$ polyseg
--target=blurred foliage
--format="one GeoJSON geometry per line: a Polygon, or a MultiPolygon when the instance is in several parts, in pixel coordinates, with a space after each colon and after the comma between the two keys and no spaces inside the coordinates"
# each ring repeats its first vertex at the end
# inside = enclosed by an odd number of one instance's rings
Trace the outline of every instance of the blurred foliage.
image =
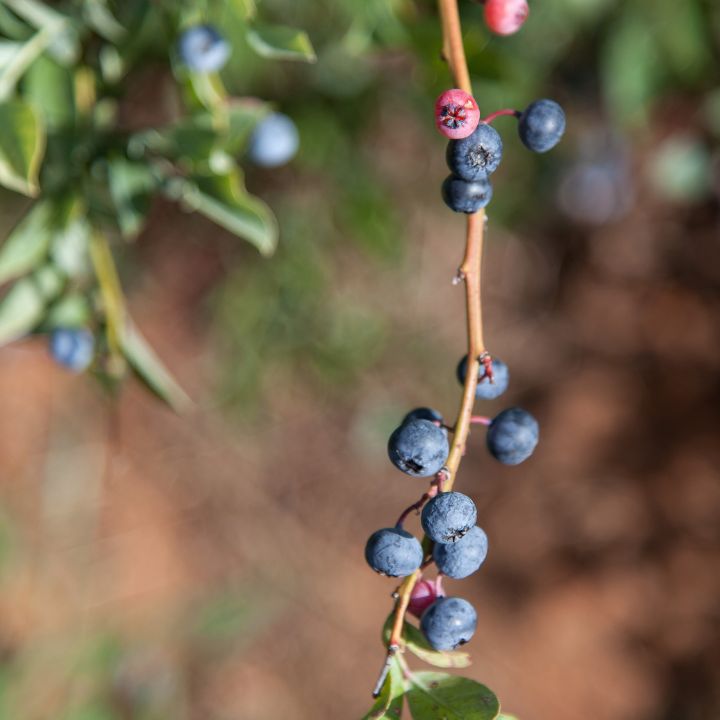
{"type": "Polygon", "coordinates": [[[154,195],[163,195],[202,215],[252,244],[264,255],[272,254],[277,243],[277,224],[267,204],[247,193],[238,160],[254,126],[271,109],[263,100],[230,96],[219,73],[192,72],[178,56],[176,42],[182,31],[199,23],[220,24],[261,59],[315,61],[313,48],[305,31],[265,21],[252,0],[225,2],[177,2],[69,0],[50,4],[37,0],[4,0],[0,8],[0,185],[34,199],[0,248],[0,283],[10,284],[0,303],[0,344],[57,327],[89,326],[95,331],[99,352],[94,370],[107,385],[114,385],[131,368],[154,392],[176,408],[185,405],[187,400],[128,316],[112,247],[133,241],[142,230],[154,195]],[[143,72],[159,64],[163,66],[149,118],[126,118],[128,90],[143,84],[143,72]]]}

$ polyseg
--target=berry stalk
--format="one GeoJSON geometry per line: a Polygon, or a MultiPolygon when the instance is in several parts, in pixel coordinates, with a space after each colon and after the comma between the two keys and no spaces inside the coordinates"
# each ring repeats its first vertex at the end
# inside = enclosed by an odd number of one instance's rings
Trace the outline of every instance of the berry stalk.
{"type": "MultiPolygon", "coordinates": [[[[484,209],[468,215],[465,252],[458,274],[458,280],[464,282],[465,290],[468,346],[468,363],[461,402],[454,428],[453,440],[444,471],[443,492],[448,492],[452,489],[465,449],[472,422],[472,413],[474,405],[481,361],[492,375],[491,365],[484,343],[482,318],[481,281],[483,242],[486,220],[484,209]]],[[[473,94],[462,38],[462,33],[457,0],[438,0],[443,38],[443,54],[449,66],[456,87],[473,94]]],[[[417,570],[403,580],[398,588],[392,629],[388,645],[388,655],[373,693],[377,697],[390,669],[389,661],[401,648],[403,624],[412,592],[421,575],[421,570],[417,570]]],[[[430,545],[425,538],[422,545],[427,550],[430,545]]]]}

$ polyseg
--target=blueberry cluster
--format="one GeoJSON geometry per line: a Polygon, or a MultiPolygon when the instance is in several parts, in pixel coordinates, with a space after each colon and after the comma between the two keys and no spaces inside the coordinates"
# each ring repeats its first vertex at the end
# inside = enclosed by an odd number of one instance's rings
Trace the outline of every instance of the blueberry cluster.
{"type": "MultiPolygon", "coordinates": [[[[442,492],[442,480],[449,452],[448,429],[440,412],[428,407],[419,407],[407,413],[388,441],[388,455],[394,466],[411,477],[435,477],[432,490],[402,515],[396,526],[378,530],[368,538],[365,550],[366,561],[375,572],[392,577],[405,577],[434,561],[439,575],[462,580],[477,571],[485,560],[488,550],[488,537],[477,524],[477,508],[469,497],[457,491],[442,492]],[[403,528],[403,520],[410,510],[420,508],[426,499],[421,516],[421,525],[427,539],[425,545],[403,528]]],[[[409,612],[420,618],[420,627],[431,646],[437,650],[450,650],[471,639],[478,620],[474,608],[465,599],[443,596],[439,583],[420,579],[410,597],[409,612]]],[[[492,418],[476,418],[488,426],[486,440],[489,453],[502,464],[515,465],[530,457],[538,442],[539,430],[537,421],[522,408],[508,408],[492,418]]],[[[500,359],[483,356],[479,365],[476,397],[480,399],[496,399],[506,391],[510,377],[508,366],[500,359]]],[[[464,385],[469,362],[466,355],[459,362],[456,373],[459,382],[464,385]]],[[[488,155],[485,163],[490,167],[496,167],[499,161],[488,155]]]]}
{"type": "MultiPolygon", "coordinates": [[[[455,212],[472,214],[487,206],[493,194],[490,176],[499,166],[502,159],[503,147],[501,136],[487,121],[480,121],[471,134],[450,140],[447,147],[446,160],[451,173],[444,181],[441,188],[442,197],[447,206],[455,212]]],[[[565,117],[562,108],[552,100],[542,99],[534,102],[523,111],[501,111],[497,114],[513,114],[518,120],[518,133],[523,144],[533,152],[544,153],[551,149],[560,141],[565,129],[565,117]]],[[[440,121],[436,103],[436,125],[447,137],[456,138],[440,121]]]]}

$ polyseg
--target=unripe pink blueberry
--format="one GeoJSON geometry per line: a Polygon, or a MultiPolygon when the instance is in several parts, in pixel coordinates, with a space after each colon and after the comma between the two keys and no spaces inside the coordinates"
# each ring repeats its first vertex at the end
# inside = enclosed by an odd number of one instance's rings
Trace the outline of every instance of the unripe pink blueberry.
{"type": "Polygon", "coordinates": [[[487,27],[494,33],[500,35],[510,35],[516,33],[524,23],[528,16],[529,10],[527,0],[486,0],[484,8],[484,16],[487,27]]]}
{"type": "Polygon", "coordinates": [[[460,89],[451,89],[443,92],[435,102],[435,119],[436,125],[441,134],[451,139],[462,139],[472,134],[479,124],[480,118],[480,111],[474,98],[468,93],[460,89]]]}
{"type": "Polygon", "coordinates": [[[416,583],[413,589],[407,611],[419,619],[425,610],[437,599],[437,590],[436,583],[428,580],[421,580],[416,583]]]}

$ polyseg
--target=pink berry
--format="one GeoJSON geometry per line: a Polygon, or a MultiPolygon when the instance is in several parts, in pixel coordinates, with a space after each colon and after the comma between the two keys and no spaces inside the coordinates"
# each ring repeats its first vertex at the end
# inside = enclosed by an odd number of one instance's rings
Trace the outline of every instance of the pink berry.
{"type": "Polygon", "coordinates": [[[477,103],[469,93],[459,89],[451,89],[444,92],[439,96],[435,104],[435,120],[438,130],[445,136],[451,139],[462,139],[472,134],[479,124],[480,118],[480,113],[477,103]]]}
{"type": "Polygon", "coordinates": [[[516,33],[520,28],[528,17],[529,11],[527,0],[486,0],[484,11],[485,21],[489,29],[496,34],[501,35],[510,35],[516,33]]]}
{"type": "Polygon", "coordinates": [[[408,607],[408,612],[419,618],[427,607],[428,607],[437,599],[436,586],[435,582],[425,580],[421,580],[414,586],[408,607]]]}

